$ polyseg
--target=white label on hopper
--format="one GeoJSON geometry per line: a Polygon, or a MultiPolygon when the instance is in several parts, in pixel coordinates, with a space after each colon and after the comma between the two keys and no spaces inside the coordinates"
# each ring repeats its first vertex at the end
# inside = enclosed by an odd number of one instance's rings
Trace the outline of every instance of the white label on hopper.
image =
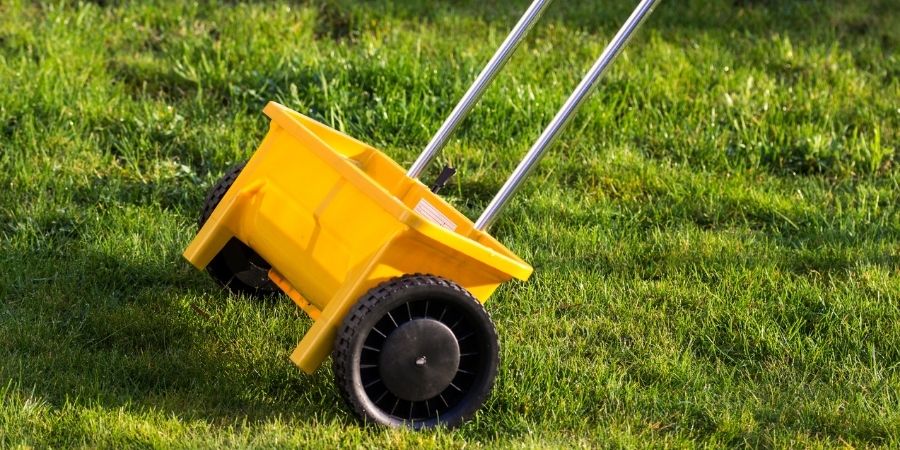
{"type": "Polygon", "coordinates": [[[414,209],[415,211],[435,223],[451,231],[455,231],[458,226],[433,205],[423,198],[417,204],[414,209]]]}

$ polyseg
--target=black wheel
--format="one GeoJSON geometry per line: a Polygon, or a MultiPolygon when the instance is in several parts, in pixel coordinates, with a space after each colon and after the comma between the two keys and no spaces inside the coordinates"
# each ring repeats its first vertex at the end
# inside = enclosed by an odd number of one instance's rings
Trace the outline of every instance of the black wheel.
{"type": "MultiPolygon", "coordinates": [[[[277,287],[268,277],[268,273],[271,267],[268,263],[248,246],[236,238],[232,238],[213,259],[207,266],[206,270],[215,280],[232,292],[260,297],[270,295],[278,291],[277,287]]],[[[198,227],[202,227],[238,176],[246,164],[242,163],[232,168],[224,174],[208,193],[198,223],[198,227]]]]}
{"type": "Polygon", "coordinates": [[[417,429],[439,426],[454,427],[469,419],[484,403],[491,391],[499,366],[499,345],[495,328],[483,306],[467,291],[455,283],[436,276],[416,274],[399,277],[381,284],[364,295],[349,312],[338,332],[333,357],[333,365],[336,382],[344,398],[356,414],[368,422],[391,426],[407,426],[417,429]]]}

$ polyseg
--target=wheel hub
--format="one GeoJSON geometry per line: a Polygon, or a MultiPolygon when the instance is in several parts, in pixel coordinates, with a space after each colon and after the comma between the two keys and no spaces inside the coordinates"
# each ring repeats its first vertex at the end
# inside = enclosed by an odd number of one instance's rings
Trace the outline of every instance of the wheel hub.
{"type": "Polygon", "coordinates": [[[379,357],[379,366],[382,380],[388,389],[400,398],[411,401],[427,400],[436,396],[447,388],[457,373],[460,357],[459,345],[452,330],[440,321],[428,318],[417,318],[403,324],[387,336],[379,357]]]}

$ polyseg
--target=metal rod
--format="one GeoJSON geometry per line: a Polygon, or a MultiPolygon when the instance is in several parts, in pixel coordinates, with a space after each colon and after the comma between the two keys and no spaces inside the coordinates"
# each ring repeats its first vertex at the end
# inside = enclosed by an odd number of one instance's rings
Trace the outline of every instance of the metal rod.
{"type": "Polygon", "coordinates": [[[486,65],[422,152],[406,174],[411,178],[418,178],[421,174],[440,152],[446,144],[450,136],[480,98],[484,91],[507,61],[533,25],[540,17],[552,0],[534,0],[524,14],[486,65]]]}
{"type": "Polygon", "coordinates": [[[589,95],[599,79],[619,54],[634,32],[643,22],[656,5],[657,0],[642,0],[622,27],[613,38],[600,56],[534,144],[520,163],[495,196],[475,223],[475,229],[484,230],[490,227],[508,203],[528,175],[565,127],[575,112],[589,95]]]}

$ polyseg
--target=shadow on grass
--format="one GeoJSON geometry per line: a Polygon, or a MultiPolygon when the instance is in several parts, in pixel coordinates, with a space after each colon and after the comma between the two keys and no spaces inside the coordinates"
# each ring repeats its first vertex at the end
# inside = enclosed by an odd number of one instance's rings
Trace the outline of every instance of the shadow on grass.
{"type": "Polygon", "coordinates": [[[349,417],[336,393],[326,368],[308,377],[290,363],[287,356],[309,324],[285,297],[260,302],[231,296],[181,261],[151,255],[133,260],[83,248],[79,239],[57,239],[51,247],[31,252],[0,251],[0,262],[19,261],[17,273],[6,275],[0,324],[4,338],[0,346],[5,362],[0,368],[0,379],[12,380],[15,386],[57,407],[68,405],[122,409],[138,414],[163,412],[166,416],[228,424],[239,424],[278,418],[291,421],[346,421],[349,417]]]}
{"type": "MultiPolygon", "coordinates": [[[[675,7],[664,2],[655,10],[650,26],[667,32],[676,30],[690,34],[725,30],[740,33],[766,32],[787,34],[796,42],[822,41],[831,29],[843,38],[854,39],[876,33],[886,46],[896,45],[897,33],[883,33],[878,25],[884,12],[890,9],[887,2],[866,4],[854,10],[846,11],[837,4],[827,1],[811,2],[805,1],[737,0],[689,0],[675,7]]],[[[388,17],[419,22],[433,21],[445,16],[463,17],[492,22],[512,23],[526,8],[529,2],[486,2],[474,0],[460,1],[442,0],[427,2],[398,2],[335,0],[318,0],[310,3],[317,9],[317,36],[352,40],[372,24],[370,17],[388,17]]],[[[623,23],[636,4],[631,2],[598,3],[594,2],[580,2],[563,5],[551,5],[546,11],[543,28],[549,22],[593,32],[611,33],[623,23]]],[[[539,26],[534,32],[541,33],[539,26]]]]}

